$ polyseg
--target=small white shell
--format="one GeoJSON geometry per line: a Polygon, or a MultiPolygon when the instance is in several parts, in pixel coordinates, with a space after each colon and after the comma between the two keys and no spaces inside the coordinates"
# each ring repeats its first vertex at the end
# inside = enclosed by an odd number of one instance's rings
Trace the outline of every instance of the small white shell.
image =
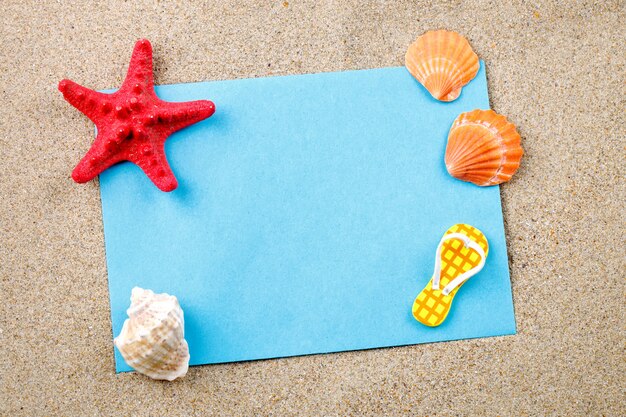
{"type": "Polygon", "coordinates": [[[151,378],[171,381],[187,374],[189,359],[188,345],[184,337],[184,315],[176,297],[165,293],[156,295],[153,291],[136,287],[132,289],[131,304],[127,312],[129,317],[124,323],[120,334],[114,340],[115,345],[119,350],[127,364],[138,372],[151,378]]]}

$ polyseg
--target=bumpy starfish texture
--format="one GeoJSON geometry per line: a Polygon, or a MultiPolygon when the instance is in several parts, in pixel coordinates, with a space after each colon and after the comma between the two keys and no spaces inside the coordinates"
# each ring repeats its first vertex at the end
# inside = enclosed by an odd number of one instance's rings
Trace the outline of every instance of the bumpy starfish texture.
{"type": "Polygon", "coordinates": [[[215,106],[211,101],[205,100],[186,102],[166,102],[159,99],[154,91],[152,64],[152,47],[148,40],[142,39],[136,43],[131,59],[127,75],[120,89],[112,94],[104,94],[87,88],[67,79],[62,80],[58,87],[68,102],[92,120],[97,128],[97,136],[90,149],[72,172],[72,178],[79,183],[87,182],[111,166],[122,161],[129,161],[139,166],[158,188],[166,192],[174,190],[178,184],[165,156],[164,143],[168,136],[181,129],[211,116],[215,111],[215,106]]]}

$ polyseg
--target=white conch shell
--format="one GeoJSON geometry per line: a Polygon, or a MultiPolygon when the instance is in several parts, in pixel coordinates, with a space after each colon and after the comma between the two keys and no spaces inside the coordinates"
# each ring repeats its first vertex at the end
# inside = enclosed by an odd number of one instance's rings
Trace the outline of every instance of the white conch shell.
{"type": "Polygon", "coordinates": [[[129,317],[124,323],[120,334],[114,340],[115,345],[119,350],[127,364],[137,371],[151,378],[171,381],[187,374],[189,359],[188,345],[184,337],[184,319],[183,312],[176,297],[165,293],[157,294],[150,290],[135,287],[132,291],[131,298],[131,304],[127,312],[129,317]]]}

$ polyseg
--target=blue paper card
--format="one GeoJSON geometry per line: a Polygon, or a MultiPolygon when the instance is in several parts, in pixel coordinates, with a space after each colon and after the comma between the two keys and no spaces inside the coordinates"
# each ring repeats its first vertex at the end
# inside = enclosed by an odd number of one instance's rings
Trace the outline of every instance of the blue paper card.
{"type": "MultiPolygon", "coordinates": [[[[498,186],[481,188],[448,176],[443,160],[448,130],[458,113],[489,106],[484,67],[453,103],[436,102],[403,67],[356,71],[159,86],[157,95],[167,101],[214,100],[217,110],[213,117],[174,134],[166,143],[166,153],[180,186],[173,193],[160,192],[136,166],[122,162],[100,176],[113,331],[116,336],[125,322],[131,289],[136,286],[177,295],[185,313],[185,330],[193,364],[206,364],[384,347],[516,333],[499,190],[498,186]],[[438,328],[427,328],[413,319],[411,312],[413,300],[432,276],[435,249],[444,232],[455,223],[470,223],[484,232],[491,246],[485,269],[462,286],[446,321],[438,328]]],[[[116,350],[117,371],[130,370],[116,350]]]]}

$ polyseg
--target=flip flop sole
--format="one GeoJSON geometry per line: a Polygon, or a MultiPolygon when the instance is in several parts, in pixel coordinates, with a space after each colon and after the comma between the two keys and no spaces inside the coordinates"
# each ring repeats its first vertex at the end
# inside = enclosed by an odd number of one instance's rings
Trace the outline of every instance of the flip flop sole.
{"type": "MultiPolygon", "coordinates": [[[[481,257],[476,250],[466,247],[460,239],[451,238],[443,243],[441,254],[441,277],[439,290],[432,290],[432,277],[425,287],[418,295],[413,303],[412,312],[415,319],[427,326],[434,327],[439,326],[446,318],[451,308],[455,295],[463,283],[446,295],[442,293],[443,288],[457,276],[475,267],[480,263],[481,257]]],[[[481,231],[468,224],[455,224],[447,230],[444,236],[451,233],[462,233],[478,244],[488,256],[488,241],[481,231]]]]}

